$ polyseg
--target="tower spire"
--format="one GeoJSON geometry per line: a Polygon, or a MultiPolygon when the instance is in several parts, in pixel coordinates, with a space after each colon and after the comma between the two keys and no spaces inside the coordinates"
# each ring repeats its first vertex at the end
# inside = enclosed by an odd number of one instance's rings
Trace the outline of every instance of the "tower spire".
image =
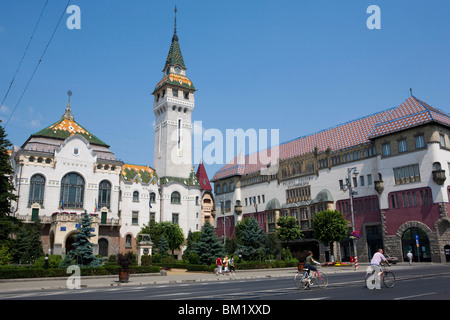
{"type": "Polygon", "coordinates": [[[174,41],[178,41],[177,30],[176,13],[177,15],[177,8],[175,5],[174,14],[174,34],[172,39],[172,43],[174,41]]]}

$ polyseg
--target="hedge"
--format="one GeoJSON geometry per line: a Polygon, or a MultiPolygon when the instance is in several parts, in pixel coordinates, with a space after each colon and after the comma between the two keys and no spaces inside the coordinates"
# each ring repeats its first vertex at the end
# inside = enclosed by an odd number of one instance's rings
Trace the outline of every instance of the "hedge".
{"type": "MultiPolygon", "coordinates": [[[[0,279],[34,278],[49,277],[66,277],[70,276],[66,269],[58,268],[53,268],[45,269],[41,267],[15,266],[0,266],[0,279]]],[[[120,266],[116,265],[93,268],[80,268],[81,276],[88,276],[111,275],[118,275],[119,273],[120,266]]],[[[160,268],[155,266],[130,266],[130,274],[147,273],[156,273],[160,272],[160,268]]]]}

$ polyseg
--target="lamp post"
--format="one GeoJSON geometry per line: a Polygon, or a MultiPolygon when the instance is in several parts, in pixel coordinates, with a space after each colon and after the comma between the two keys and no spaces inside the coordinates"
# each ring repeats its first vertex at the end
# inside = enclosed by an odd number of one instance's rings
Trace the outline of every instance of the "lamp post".
{"type": "MultiPolygon", "coordinates": [[[[350,198],[350,207],[352,223],[352,233],[356,232],[355,231],[354,215],[353,204],[353,196],[357,194],[357,192],[353,190],[351,178],[352,178],[352,174],[356,177],[359,173],[356,167],[351,167],[353,168],[347,168],[348,174],[348,180],[347,184],[350,198]]],[[[359,269],[358,268],[357,255],[356,243],[355,238],[356,237],[352,236],[353,247],[354,251],[354,256],[355,270],[359,269]]]]}
{"type": "Polygon", "coordinates": [[[226,245],[226,220],[224,206],[224,200],[223,195],[221,201],[220,199],[221,207],[221,211],[223,215],[223,233],[223,238],[224,248],[226,245]]]}

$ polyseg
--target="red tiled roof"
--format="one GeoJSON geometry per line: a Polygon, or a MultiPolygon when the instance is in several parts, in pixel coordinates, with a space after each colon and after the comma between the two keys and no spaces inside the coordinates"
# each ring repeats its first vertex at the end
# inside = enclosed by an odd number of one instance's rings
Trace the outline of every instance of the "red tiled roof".
{"type": "MultiPolygon", "coordinates": [[[[435,121],[450,126],[450,116],[432,107],[420,100],[414,97],[410,97],[400,106],[383,111],[328,129],[283,143],[279,145],[280,159],[283,160],[313,152],[316,147],[320,153],[329,148],[333,151],[352,147],[369,142],[372,138],[402,130],[428,122],[435,121]]],[[[250,161],[255,158],[255,153],[251,156],[245,156],[245,162],[242,156],[238,156],[219,170],[217,171],[212,180],[213,181],[235,175],[241,175],[254,173],[268,166],[260,161],[261,157],[266,151],[262,151],[257,154],[256,160],[250,161]]]]}

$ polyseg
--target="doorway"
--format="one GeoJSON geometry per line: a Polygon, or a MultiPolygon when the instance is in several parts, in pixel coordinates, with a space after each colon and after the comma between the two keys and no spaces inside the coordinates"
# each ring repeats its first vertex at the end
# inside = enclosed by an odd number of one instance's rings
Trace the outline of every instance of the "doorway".
{"type": "Polygon", "coordinates": [[[431,253],[429,239],[426,233],[420,228],[416,227],[413,227],[406,230],[403,234],[402,239],[402,243],[403,257],[406,262],[408,260],[407,255],[410,250],[413,255],[413,262],[431,262],[431,253]]]}

